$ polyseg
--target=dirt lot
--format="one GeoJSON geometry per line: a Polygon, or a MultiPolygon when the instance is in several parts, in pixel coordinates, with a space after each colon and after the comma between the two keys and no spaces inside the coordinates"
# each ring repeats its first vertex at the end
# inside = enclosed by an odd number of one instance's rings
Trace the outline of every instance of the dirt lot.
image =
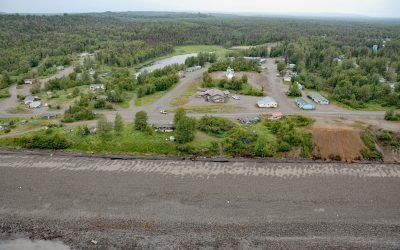
{"type": "Polygon", "coordinates": [[[349,127],[317,126],[312,127],[313,140],[315,144],[316,144],[322,158],[323,159],[333,159],[337,158],[343,161],[361,160],[360,150],[364,147],[364,145],[360,137],[360,131],[349,127]]]}
{"type": "Polygon", "coordinates": [[[400,175],[400,166],[388,164],[349,164],[306,162],[271,162],[254,160],[222,162],[143,159],[132,160],[103,157],[73,156],[45,153],[37,154],[0,152],[0,241],[21,238],[60,241],[76,249],[283,249],[356,249],[375,248],[398,249],[400,245],[400,200],[398,194],[400,175]]]}

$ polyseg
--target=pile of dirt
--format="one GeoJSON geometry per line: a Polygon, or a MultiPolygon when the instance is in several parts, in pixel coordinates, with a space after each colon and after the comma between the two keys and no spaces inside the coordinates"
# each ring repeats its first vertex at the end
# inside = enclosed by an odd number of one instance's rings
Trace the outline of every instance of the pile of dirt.
{"type": "Polygon", "coordinates": [[[326,160],[352,161],[361,160],[360,150],[364,147],[364,143],[362,141],[360,137],[360,131],[353,128],[345,127],[319,126],[314,126],[312,130],[313,137],[313,141],[316,145],[316,150],[315,154],[326,160]]]}

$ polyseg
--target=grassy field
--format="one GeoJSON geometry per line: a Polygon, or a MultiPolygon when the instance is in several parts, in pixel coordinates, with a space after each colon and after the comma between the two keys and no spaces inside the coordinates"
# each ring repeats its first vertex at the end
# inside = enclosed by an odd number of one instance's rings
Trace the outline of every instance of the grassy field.
{"type": "Polygon", "coordinates": [[[144,106],[152,104],[154,102],[160,98],[166,93],[170,90],[165,90],[167,91],[163,91],[152,93],[154,94],[149,95],[136,99],[135,104],[137,106],[144,106]]]}
{"type": "MultiPolygon", "coordinates": [[[[25,118],[27,119],[21,118],[0,118],[0,124],[9,123],[13,124],[13,125],[9,127],[9,131],[7,132],[21,132],[37,128],[48,126],[51,122],[47,120],[32,118],[25,118]],[[25,125],[21,124],[22,119],[23,120],[27,120],[28,121],[25,125]]],[[[4,131],[0,131],[0,136],[1,134],[5,134],[6,130],[2,130],[4,131]]]]}
{"type": "Polygon", "coordinates": [[[200,82],[196,82],[198,83],[193,84],[186,89],[182,94],[182,95],[178,97],[171,102],[171,105],[176,106],[182,106],[188,103],[190,97],[195,95],[198,89],[201,85],[200,82]]]}

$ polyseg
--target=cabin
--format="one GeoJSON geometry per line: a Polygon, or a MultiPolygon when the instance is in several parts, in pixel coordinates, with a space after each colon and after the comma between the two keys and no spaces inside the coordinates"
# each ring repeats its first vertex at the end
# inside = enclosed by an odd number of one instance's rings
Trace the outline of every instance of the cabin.
{"type": "Polygon", "coordinates": [[[277,108],[278,106],[278,105],[274,98],[269,96],[265,97],[257,102],[257,106],[260,108],[277,108]]]}
{"type": "Polygon", "coordinates": [[[25,84],[29,84],[30,85],[34,84],[38,82],[37,79],[25,79],[24,82],[25,84]]]}
{"type": "Polygon", "coordinates": [[[316,103],[319,104],[323,105],[327,105],[329,104],[329,100],[328,100],[324,97],[317,93],[312,93],[308,94],[308,97],[316,103]]]}
{"type": "Polygon", "coordinates": [[[295,100],[295,104],[300,108],[306,110],[313,110],[315,109],[315,105],[309,103],[302,98],[296,98],[295,100]]]}

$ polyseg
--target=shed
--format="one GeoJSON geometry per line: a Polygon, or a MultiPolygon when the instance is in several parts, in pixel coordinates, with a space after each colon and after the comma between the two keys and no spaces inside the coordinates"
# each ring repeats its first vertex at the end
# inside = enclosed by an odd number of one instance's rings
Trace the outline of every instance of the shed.
{"type": "Polygon", "coordinates": [[[315,105],[309,103],[302,98],[296,98],[295,100],[295,104],[300,108],[306,110],[313,110],[315,109],[315,105]]]}
{"type": "Polygon", "coordinates": [[[41,107],[41,102],[39,101],[33,101],[35,102],[31,102],[29,105],[30,108],[37,109],[41,107]]]}
{"type": "Polygon", "coordinates": [[[308,93],[308,97],[316,103],[324,105],[328,105],[329,104],[329,100],[328,100],[324,97],[317,93],[310,93],[309,95],[308,93]]]}
{"type": "Polygon", "coordinates": [[[278,106],[278,105],[274,98],[269,96],[265,97],[257,102],[257,104],[259,108],[277,108],[278,106]]]}

